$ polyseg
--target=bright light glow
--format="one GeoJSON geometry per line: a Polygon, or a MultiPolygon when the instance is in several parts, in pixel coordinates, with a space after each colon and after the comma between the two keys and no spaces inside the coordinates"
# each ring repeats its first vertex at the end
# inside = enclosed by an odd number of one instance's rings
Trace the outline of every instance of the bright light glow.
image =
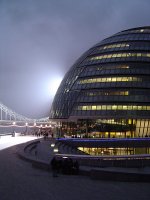
{"type": "Polygon", "coordinates": [[[51,147],[54,147],[56,145],[53,143],[52,142],[51,147]]]}
{"type": "Polygon", "coordinates": [[[62,80],[62,77],[53,77],[55,78],[51,78],[49,88],[50,95],[53,96],[55,95],[58,88],[62,80]]]}
{"type": "Polygon", "coordinates": [[[58,152],[58,149],[56,148],[52,151],[56,153],[58,152]]]}

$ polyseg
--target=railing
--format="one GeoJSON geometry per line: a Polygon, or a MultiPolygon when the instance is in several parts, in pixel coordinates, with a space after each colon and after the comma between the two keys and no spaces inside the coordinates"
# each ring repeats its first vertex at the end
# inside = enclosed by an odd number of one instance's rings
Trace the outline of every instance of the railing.
{"type": "Polygon", "coordinates": [[[93,167],[129,167],[136,167],[142,168],[140,167],[150,166],[150,155],[148,154],[135,155],[121,156],[97,156],[83,155],[79,155],[61,154],[56,154],[56,156],[63,157],[68,157],[73,159],[78,160],[79,164],[81,165],[93,167]]]}

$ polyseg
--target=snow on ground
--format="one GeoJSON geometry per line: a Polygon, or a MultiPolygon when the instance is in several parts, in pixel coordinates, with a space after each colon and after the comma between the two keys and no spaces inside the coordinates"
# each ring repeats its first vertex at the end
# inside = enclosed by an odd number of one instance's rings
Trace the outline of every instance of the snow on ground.
{"type": "Polygon", "coordinates": [[[16,137],[8,136],[1,136],[0,139],[0,150],[13,146],[19,144],[27,142],[33,140],[37,139],[37,137],[33,136],[14,136],[16,137]]]}

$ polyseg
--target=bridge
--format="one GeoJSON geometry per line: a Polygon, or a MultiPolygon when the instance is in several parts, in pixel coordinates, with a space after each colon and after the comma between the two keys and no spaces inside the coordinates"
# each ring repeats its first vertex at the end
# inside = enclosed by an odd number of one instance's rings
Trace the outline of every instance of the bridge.
{"type": "Polygon", "coordinates": [[[6,106],[2,103],[0,101],[0,127],[5,127],[14,126],[18,126],[16,125],[24,127],[24,126],[28,127],[27,126],[33,127],[31,126],[38,127],[46,127],[50,126],[50,128],[53,124],[54,123],[50,121],[48,117],[43,118],[39,119],[32,119],[19,114],[14,111],[6,106]]]}

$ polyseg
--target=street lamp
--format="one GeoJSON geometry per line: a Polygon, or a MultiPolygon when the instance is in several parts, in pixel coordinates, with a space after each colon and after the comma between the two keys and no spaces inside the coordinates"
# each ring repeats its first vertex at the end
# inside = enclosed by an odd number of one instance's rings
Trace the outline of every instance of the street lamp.
{"type": "Polygon", "coordinates": [[[13,132],[12,136],[15,137],[15,128],[16,122],[14,120],[13,125],[13,132]]]}
{"type": "Polygon", "coordinates": [[[28,123],[27,122],[25,123],[26,127],[25,133],[27,134],[27,129],[28,123]]]}

